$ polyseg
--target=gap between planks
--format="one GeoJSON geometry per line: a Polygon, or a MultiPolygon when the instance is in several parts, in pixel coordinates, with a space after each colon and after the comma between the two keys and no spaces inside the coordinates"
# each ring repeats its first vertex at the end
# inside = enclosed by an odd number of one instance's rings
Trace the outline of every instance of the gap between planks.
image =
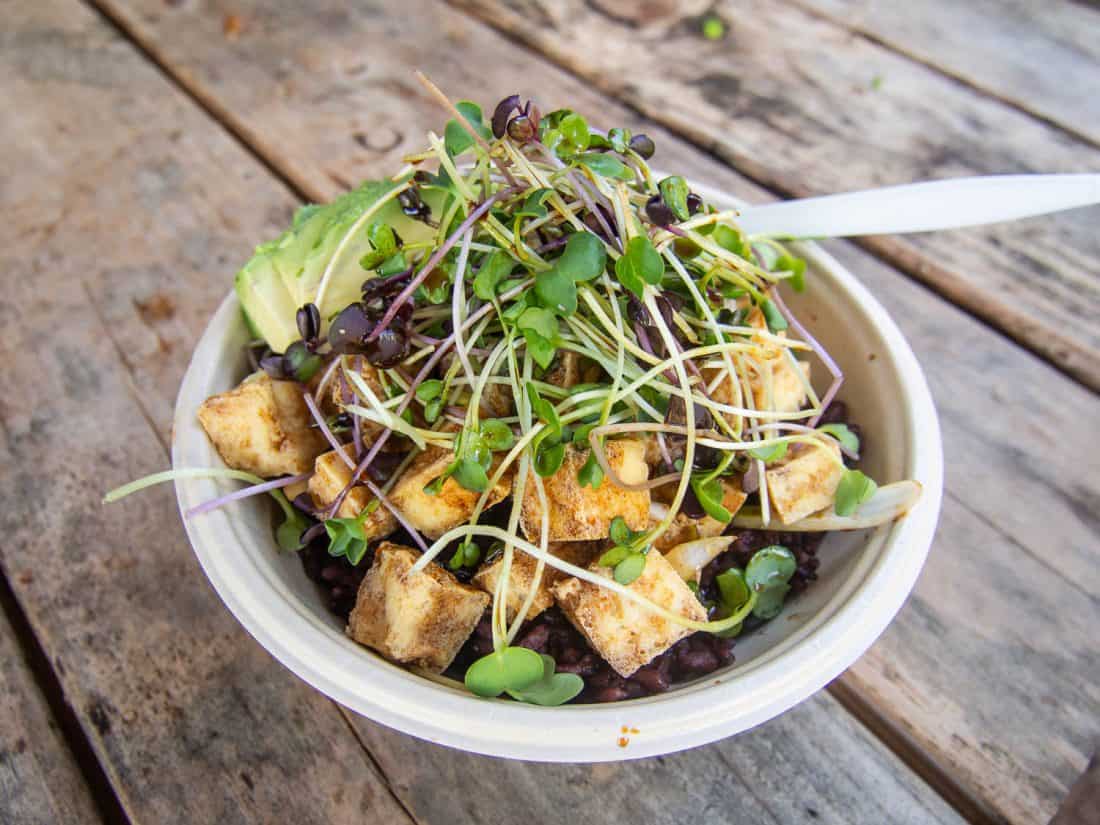
{"type": "Polygon", "coordinates": [[[12,629],[15,641],[34,679],[35,686],[44,698],[50,714],[55,721],[76,764],[102,821],[108,825],[130,825],[131,821],[102,765],[96,757],[92,746],[66,697],[57,673],[36,636],[7,576],[7,571],[0,566],[0,622],[5,617],[12,629]]]}
{"type": "MultiPolygon", "coordinates": [[[[325,195],[287,164],[263,151],[258,137],[188,75],[173,69],[126,19],[98,0],[81,0],[132,45],[174,85],[229,134],[237,144],[302,201],[323,201],[325,195]]],[[[1005,329],[1029,327],[1030,321],[1004,306],[1002,312],[988,306],[988,297],[967,286],[951,282],[950,274],[931,265],[918,254],[879,237],[856,240],[857,244],[979,320],[1051,363],[1058,369],[1095,390],[1100,388],[1100,375],[1094,382],[1068,368],[1052,353],[1005,329]]],[[[1005,821],[951,778],[923,749],[849,686],[836,681],[827,689],[855,719],[963,816],[976,825],[999,825],[1005,821]]],[[[682,133],[673,125],[670,129],[692,147],[730,167],[774,193],[796,197],[803,193],[796,192],[747,159],[742,164],[716,154],[712,148],[682,133]]],[[[416,822],[420,821],[402,799],[343,707],[333,701],[396,803],[416,822]]],[[[508,31],[486,20],[495,30],[524,49],[531,49],[508,31]]],[[[543,54],[565,71],[582,80],[586,79],[549,54],[543,54]]],[[[648,117],[631,102],[616,98],[618,102],[642,117],[648,117]]],[[[147,421],[152,421],[140,398],[134,399],[147,421]]],[[[455,7],[467,16],[477,17],[464,8],[455,7]]],[[[337,181],[346,188],[347,181],[337,181]]]]}
{"type": "MultiPolygon", "coordinates": [[[[924,57],[913,51],[904,48],[898,43],[882,36],[855,21],[838,17],[801,0],[783,0],[789,4],[818,19],[839,27],[908,61],[923,66],[940,75],[1000,103],[1065,134],[1073,139],[1100,150],[1100,142],[1088,133],[1075,129],[1054,116],[1048,115],[1030,106],[1025,102],[1009,96],[959,71],[955,71],[929,57],[924,57]]],[[[1089,0],[1085,0],[1085,5],[1089,5],[1089,0]]]]}

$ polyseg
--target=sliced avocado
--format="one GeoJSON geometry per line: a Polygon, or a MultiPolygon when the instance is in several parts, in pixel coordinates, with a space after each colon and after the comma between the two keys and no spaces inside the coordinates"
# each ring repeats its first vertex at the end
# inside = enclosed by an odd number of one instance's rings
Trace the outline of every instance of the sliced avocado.
{"type": "MultiPolygon", "coordinates": [[[[295,214],[291,228],[278,238],[257,248],[253,257],[237,275],[236,288],[249,323],[275,352],[282,352],[299,337],[296,325],[296,310],[303,305],[315,301],[326,269],[339,248],[340,254],[325,286],[322,305],[318,307],[322,320],[322,335],[330,318],[359,298],[362,283],[374,274],[361,268],[359,260],[372,249],[366,227],[376,222],[389,224],[405,242],[418,242],[432,239],[437,231],[427,224],[404,215],[396,198],[385,203],[356,227],[356,223],[381,199],[399,184],[389,181],[369,181],[324,206],[311,205],[300,208],[295,214]],[[357,231],[349,238],[348,233],[354,226],[357,231]]],[[[435,215],[446,194],[433,190],[421,193],[435,215]]]]}

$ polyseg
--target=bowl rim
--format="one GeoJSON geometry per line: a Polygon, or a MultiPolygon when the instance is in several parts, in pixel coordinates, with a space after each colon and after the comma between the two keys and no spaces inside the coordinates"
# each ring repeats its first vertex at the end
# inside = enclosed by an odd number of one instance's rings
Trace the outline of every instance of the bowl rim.
{"type": "MultiPolygon", "coordinates": [[[[193,549],[214,590],[245,629],[281,663],[313,687],[363,716],[419,738],[481,754],[545,762],[616,761],[665,754],[705,744],[749,729],[793,707],[832,680],[861,656],[885,629],[909,596],[930,549],[942,499],[943,461],[938,418],[924,374],[903,335],[882,306],[848,269],[815,243],[801,242],[795,245],[808,263],[827,271],[881,338],[902,390],[908,433],[906,475],[923,485],[922,497],[908,515],[869,534],[881,537],[883,548],[876,559],[862,552],[838,592],[816,611],[827,616],[820,624],[805,626],[756,658],[661,695],[606,704],[546,708],[503,700],[485,700],[429,680],[356,647],[349,656],[348,642],[295,599],[284,584],[240,554],[225,553],[228,537],[236,548],[246,539],[228,507],[183,522],[193,549]],[[639,731],[625,748],[619,741],[624,728],[639,731]],[[800,654],[796,662],[787,659],[796,648],[800,654]],[[706,702],[691,701],[704,693],[706,702]]],[[[194,409],[189,405],[208,365],[221,346],[227,331],[240,321],[239,305],[233,291],[224,299],[197,344],[177,397],[172,440],[172,466],[178,466],[186,438],[195,438],[194,409]]],[[[218,494],[213,481],[182,478],[174,483],[180,512],[218,494]]],[[[727,193],[694,183],[691,188],[716,203],[737,204],[727,193]]],[[[203,436],[211,464],[219,460],[203,436]]]]}

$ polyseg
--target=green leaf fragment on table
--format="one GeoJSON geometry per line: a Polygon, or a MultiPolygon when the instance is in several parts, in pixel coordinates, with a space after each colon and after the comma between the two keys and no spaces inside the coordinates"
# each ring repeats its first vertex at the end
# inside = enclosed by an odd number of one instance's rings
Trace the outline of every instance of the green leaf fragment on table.
{"type": "Polygon", "coordinates": [[[541,654],[543,665],[543,674],[539,680],[524,689],[507,689],[508,694],[516,700],[542,706],[559,706],[571,700],[583,690],[584,682],[579,675],[570,673],[556,673],[556,663],[552,656],[541,654]]]}
{"type": "Polygon", "coordinates": [[[476,695],[489,698],[498,696],[506,691],[524,691],[544,678],[545,666],[540,654],[524,647],[506,647],[478,659],[467,669],[464,680],[468,689],[476,695]]]}
{"type": "Polygon", "coordinates": [[[871,479],[859,470],[848,469],[844,472],[837,487],[835,495],[834,510],[838,516],[848,516],[852,514],[864,503],[874,496],[878,485],[871,479]]]}

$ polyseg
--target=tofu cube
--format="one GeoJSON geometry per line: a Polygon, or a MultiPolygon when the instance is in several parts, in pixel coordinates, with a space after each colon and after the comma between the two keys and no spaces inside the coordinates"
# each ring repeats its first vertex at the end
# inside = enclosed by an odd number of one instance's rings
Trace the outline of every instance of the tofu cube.
{"type": "MultiPolygon", "coordinates": [[[[551,476],[542,480],[549,506],[549,542],[600,540],[608,536],[611,522],[616,516],[622,516],[631,529],[640,530],[647,526],[650,501],[650,491],[632,491],[618,487],[606,476],[596,489],[581,486],[577,478],[578,472],[587,460],[589,452],[568,445],[561,467],[551,476]]],[[[639,483],[648,480],[649,469],[645,459],[646,449],[642,441],[635,439],[607,440],[605,447],[608,463],[625,483],[639,483]]],[[[536,542],[541,536],[542,507],[534,481],[529,480],[526,486],[521,513],[521,526],[528,539],[536,542]]]]}
{"type": "MultiPolygon", "coordinates": [[[[690,541],[722,535],[728,524],[705,515],[700,519],[691,518],[681,511],[675,517],[669,529],[656,540],[654,546],[663,553],[678,545],[690,541]]],[[[732,515],[736,515],[747,498],[737,481],[724,479],[720,482],[723,488],[722,504],[732,515]]],[[[663,517],[667,509],[656,512],[651,507],[650,526],[655,526],[663,517]]]]}
{"type": "MultiPolygon", "coordinates": [[[[352,468],[333,450],[318,457],[315,462],[314,474],[309,479],[308,490],[316,508],[325,508],[331,504],[352,478],[352,468]]],[[[397,522],[392,512],[380,503],[362,524],[367,540],[385,537],[397,529],[397,522]]],[[[348,493],[335,514],[340,518],[353,518],[359,516],[375,497],[365,485],[355,485],[348,493]]],[[[350,448],[345,446],[343,451],[350,456],[350,448]]]]}
{"type": "Polygon", "coordinates": [[[490,598],[482,591],[459,582],[452,574],[434,563],[416,574],[409,572],[420,554],[410,548],[385,542],[376,551],[374,560],[359,589],[355,606],[350,614],[347,633],[354,640],[401,664],[415,665],[439,674],[448,667],[474,629],[490,602],[490,598]]]}
{"type": "MultiPolygon", "coordinates": [[[[693,631],[652,613],[645,607],[605,588],[574,578],[568,578],[553,586],[554,595],[564,614],[595,650],[622,676],[626,678],[693,631]]],[[[629,590],[675,613],[696,621],[706,621],[706,612],[695,595],[669,562],[658,551],[652,550],[647,555],[643,573],[628,586],[629,590]]],[[[612,570],[594,563],[588,569],[607,579],[612,577],[612,570]]]]}
{"type": "MultiPolygon", "coordinates": [[[[437,447],[430,446],[413,460],[389,494],[390,499],[412,526],[429,538],[437,539],[449,530],[468,521],[481,494],[465,489],[452,478],[448,478],[436,496],[426,492],[423,488],[441,475],[454,459],[454,452],[437,447]]],[[[491,507],[510,494],[513,473],[509,469],[491,491],[487,506],[491,507]]],[[[495,469],[489,469],[490,477],[495,469]]]]}
{"type": "MultiPolygon", "coordinates": [[[[809,380],[811,365],[803,361],[797,362],[797,369],[780,347],[769,343],[761,336],[754,336],[754,340],[763,347],[764,358],[757,358],[761,367],[760,371],[750,368],[749,382],[753,396],[754,408],[783,412],[794,412],[800,409],[806,400],[805,386],[798,370],[809,380]],[[770,402],[768,396],[769,380],[772,394],[770,402]]],[[[710,394],[713,400],[721,403],[734,405],[738,398],[730,377],[727,373],[710,394]]],[[[767,331],[767,324],[762,312],[754,307],[746,320],[746,325],[762,331],[767,331]]],[[[724,370],[716,368],[704,369],[704,378],[709,386],[724,370]]],[[[736,417],[728,413],[726,417],[732,421],[736,417]]],[[[785,337],[785,333],[779,332],[778,337],[785,337]]]]}
{"type": "Polygon", "coordinates": [[[326,449],[326,440],[312,425],[312,418],[302,398],[300,385],[291,381],[276,381],[262,371],[251,375],[233,390],[210,397],[203,402],[198,411],[198,418],[223,460],[230,467],[268,478],[306,472],[312,467],[314,458],[326,449]]]}
{"type": "Polygon", "coordinates": [[[844,472],[839,449],[835,444],[828,446],[804,445],[800,444],[793,446],[785,458],[766,468],[765,475],[770,504],[782,523],[791,524],[800,520],[833,504],[836,489],[844,472]]]}
{"type": "Polygon", "coordinates": [[[568,350],[559,350],[554,361],[546,372],[544,380],[548,383],[566,389],[572,388],[581,382],[581,362],[580,357],[576,352],[568,350]]]}
{"type": "MultiPolygon", "coordinates": [[[[514,551],[509,574],[509,583],[505,602],[507,618],[510,622],[521,608],[533,585],[538,560],[522,551],[514,551]]],[[[583,567],[590,563],[601,550],[600,542],[564,542],[548,545],[549,552],[555,556],[577,566],[583,567]]],[[[545,564],[527,619],[531,619],[553,605],[552,585],[565,576],[551,565],[545,564]]],[[[503,567],[503,558],[499,557],[482,565],[470,583],[491,595],[495,592],[503,567]]]]}

